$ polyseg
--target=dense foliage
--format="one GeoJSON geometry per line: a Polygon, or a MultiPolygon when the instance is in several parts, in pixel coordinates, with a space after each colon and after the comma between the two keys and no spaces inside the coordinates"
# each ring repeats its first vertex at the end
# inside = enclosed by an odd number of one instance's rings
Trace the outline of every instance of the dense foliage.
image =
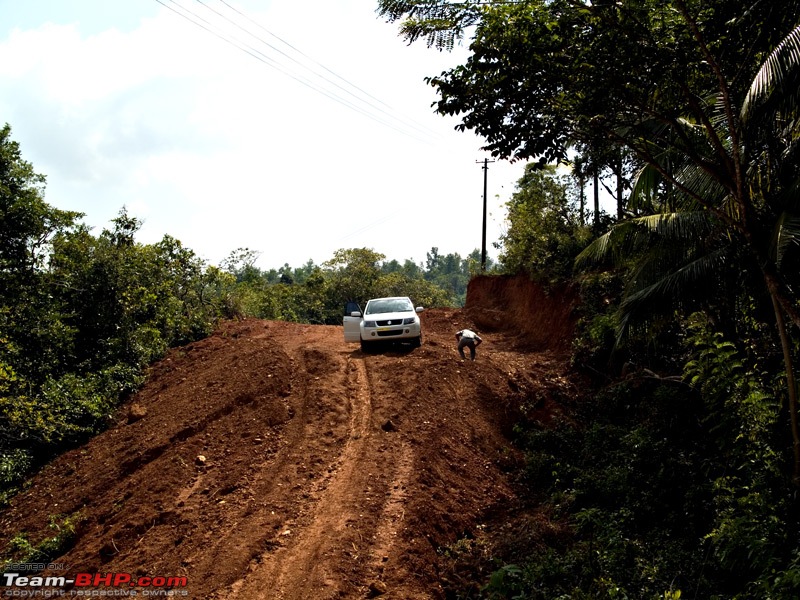
{"type": "MultiPolygon", "coordinates": [[[[260,253],[249,249],[237,249],[223,263],[223,268],[235,277],[237,284],[236,288],[237,310],[240,315],[262,318],[324,324],[341,324],[345,303],[351,301],[364,304],[369,298],[398,295],[411,297],[415,304],[430,307],[463,305],[470,276],[478,271],[480,264],[480,252],[476,249],[464,260],[457,253],[441,256],[435,246],[427,254],[426,265],[419,265],[408,259],[402,265],[396,260],[387,261],[385,255],[368,248],[339,249],[333,257],[320,266],[309,261],[301,268],[292,268],[287,264],[279,269],[262,270],[254,265],[260,253]]],[[[497,269],[490,261],[489,269],[497,269]]]]}
{"type": "Polygon", "coordinates": [[[133,240],[140,224],[123,210],[111,227],[95,237],[80,221],[81,214],[54,209],[43,201],[44,181],[22,157],[18,145],[11,139],[9,125],[0,131],[0,433],[0,502],[31,468],[55,453],[81,441],[103,428],[120,399],[140,384],[145,367],[169,347],[207,336],[219,318],[231,316],[229,303],[235,278],[214,267],[207,267],[193,253],[168,235],[158,244],[142,245],[133,240]]]}
{"type": "MultiPolygon", "coordinates": [[[[437,111],[460,118],[459,129],[476,131],[495,156],[532,160],[538,168],[550,161],[572,162],[580,186],[604,167],[616,176],[617,221],[580,254],[576,274],[585,300],[573,358],[576,369],[597,387],[562,423],[546,427],[535,422],[521,422],[518,435],[529,456],[528,485],[566,533],[545,544],[546,530],[511,552],[496,551],[500,567],[480,588],[452,589],[453,596],[503,598],[796,598],[800,587],[800,433],[795,369],[800,323],[797,271],[800,208],[798,158],[800,134],[800,4],[787,0],[760,2],[720,0],[618,1],[537,0],[501,1],[379,0],[379,14],[400,22],[403,35],[443,48],[471,34],[468,61],[428,80],[440,95],[437,111]]],[[[545,177],[510,205],[506,257],[515,268],[544,280],[575,256],[572,247],[552,243],[560,199],[545,177]]],[[[531,520],[527,528],[535,530],[542,520],[531,520]]]]}

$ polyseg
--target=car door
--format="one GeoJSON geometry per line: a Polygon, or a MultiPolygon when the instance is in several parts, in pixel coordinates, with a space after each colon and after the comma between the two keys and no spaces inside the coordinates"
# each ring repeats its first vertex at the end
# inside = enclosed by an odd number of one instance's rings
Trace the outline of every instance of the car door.
{"type": "Polygon", "coordinates": [[[354,302],[347,302],[345,308],[345,313],[343,318],[344,332],[344,336],[345,342],[360,342],[360,325],[362,318],[361,310],[358,304],[354,302]]]}

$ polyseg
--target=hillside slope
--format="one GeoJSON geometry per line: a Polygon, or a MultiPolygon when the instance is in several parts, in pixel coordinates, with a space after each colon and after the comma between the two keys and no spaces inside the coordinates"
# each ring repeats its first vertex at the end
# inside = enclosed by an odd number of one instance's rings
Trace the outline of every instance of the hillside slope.
{"type": "Polygon", "coordinates": [[[78,525],[74,545],[55,561],[64,566],[54,574],[129,573],[133,578],[186,576],[186,586],[175,589],[188,598],[360,598],[382,594],[387,598],[420,599],[441,598],[438,552],[514,501],[514,491],[509,474],[518,460],[506,437],[521,403],[534,401],[544,417],[552,410],[548,390],[567,387],[562,342],[569,337],[570,298],[543,298],[530,308],[531,290],[518,282],[474,279],[464,310],[430,310],[423,313],[423,347],[363,354],[356,344],[343,343],[342,328],[250,320],[226,324],[210,338],[173,351],[153,368],[147,385],[120,410],[114,426],[84,446],[61,456],[46,467],[0,516],[0,550],[7,550],[12,537],[24,532],[32,544],[55,534],[48,524],[69,515],[78,525]],[[469,325],[485,337],[475,363],[461,361],[455,349],[454,332],[469,325]]]}

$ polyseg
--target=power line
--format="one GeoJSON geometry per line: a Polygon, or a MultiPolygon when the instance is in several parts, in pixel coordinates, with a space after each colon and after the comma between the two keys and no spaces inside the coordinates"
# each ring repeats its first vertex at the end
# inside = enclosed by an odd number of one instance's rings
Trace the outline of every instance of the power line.
{"type": "MultiPolygon", "coordinates": [[[[358,96],[311,69],[281,50],[205,4],[200,0],[196,0],[204,7],[233,25],[269,48],[309,71],[315,76],[340,89],[368,107],[360,106],[329,89],[324,88],[294,71],[287,70],[286,65],[246,42],[228,33],[221,33],[219,26],[212,23],[187,7],[180,4],[175,0],[165,0],[178,8],[177,9],[161,0],[155,0],[161,5],[201,28],[312,90],[358,113],[398,132],[429,144],[431,140],[422,138],[412,132],[403,130],[379,115],[369,111],[369,109],[376,110],[388,116],[405,127],[427,135],[437,135],[430,134],[379,108],[373,103],[358,96]]],[[[283,40],[265,29],[263,30],[305,57],[305,55],[283,40]]],[[[355,89],[363,91],[340,76],[336,76],[355,89]]],[[[328,71],[334,73],[330,69],[324,68],[328,71]]]]}
{"type": "Polygon", "coordinates": [[[395,212],[390,214],[386,215],[377,220],[370,223],[360,228],[355,230],[340,238],[340,242],[346,240],[356,235],[364,232],[386,222],[395,217],[395,212]]]}
{"type": "MultiPolygon", "coordinates": [[[[293,62],[302,67],[307,69],[309,68],[295,58],[284,52],[275,46],[254,35],[249,31],[223,14],[211,7],[202,0],[195,0],[204,7],[246,33],[293,62]]],[[[354,97],[358,100],[363,101],[362,99],[357,97],[354,93],[329,79],[319,75],[312,70],[315,75],[320,77],[325,81],[333,85],[348,94],[354,97]]],[[[297,50],[292,46],[270,32],[266,30],[265,31],[283,43],[303,56],[306,56],[297,50]]],[[[221,0],[224,5],[229,6],[225,2],[221,0]]],[[[242,14],[237,9],[237,13],[242,14]]],[[[252,23],[252,20],[248,18],[252,23]]]]}
{"type": "MultiPolygon", "coordinates": [[[[218,0],[223,4],[262,30],[288,47],[301,56],[305,58],[329,73],[346,84],[368,97],[376,101],[390,110],[395,110],[391,106],[371,94],[314,59],[303,52],[279,36],[270,31],[254,20],[231,5],[225,0],[218,0]]],[[[423,129],[415,128],[423,133],[428,134],[433,133],[429,128],[422,126],[423,129]]],[[[376,107],[380,111],[396,119],[398,118],[376,107]]],[[[412,118],[410,123],[417,123],[412,118]]],[[[327,82],[329,80],[323,77],[327,82]]],[[[202,0],[197,1],[202,3],[202,0]]]]}
{"type": "MultiPolygon", "coordinates": [[[[277,61],[251,46],[236,39],[227,37],[210,28],[214,26],[210,22],[172,0],[166,0],[186,12],[181,12],[172,7],[167,5],[161,0],[155,0],[160,4],[203,29],[255,58],[309,88],[367,117],[380,121],[357,106],[331,92],[318,87],[308,80],[287,71],[277,61]],[[198,19],[201,23],[191,17],[198,19]]],[[[390,127],[392,127],[389,123],[382,123],[390,127]]]]}

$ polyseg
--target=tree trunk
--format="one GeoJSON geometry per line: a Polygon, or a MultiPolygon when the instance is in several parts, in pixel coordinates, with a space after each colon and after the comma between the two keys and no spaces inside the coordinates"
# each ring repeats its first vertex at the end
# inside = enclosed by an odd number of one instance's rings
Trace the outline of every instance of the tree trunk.
{"type": "Polygon", "coordinates": [[[616,187],[617,215],[618,220],[622,220],[624,216],[624,206],[623,197],[624,193],[623,182],[623,164],[621,152],[620,148],[616,161],[615,170],[616,180],[617,178],[616,187]]]}
{"type": "Polygon", "coordinates": [[[797,392],[793,369],[790,343],[786,329],[782,308],[777,298],[771,294],[778,332],[780,337],[786,372],[789,411],[792,437],[793,441],[793,453],[794,463],[792,480],[795,487],[800,487],[800,433],[798,429],[797,400],[797,392]]]}
{"type": "Polygon", "coordinates": [[[600,211],[599,202],[599,174],[597,166],[593,167],[594,207],[594,224],[597,225],[599,224],[600,211]]]}

